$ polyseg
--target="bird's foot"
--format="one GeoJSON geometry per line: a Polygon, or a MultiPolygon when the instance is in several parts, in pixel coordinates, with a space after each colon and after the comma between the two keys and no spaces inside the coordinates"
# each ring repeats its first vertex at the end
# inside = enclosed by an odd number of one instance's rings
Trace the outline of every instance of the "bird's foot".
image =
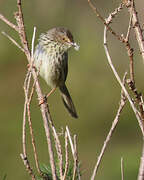
{"type": "Polygon", "coordinates": [[[40,98],[39,102],[39,106],[47,102],[47,96],[45,95],[41,98],[40,98]]]}
{"type": "MultiPolygon", "coordinates": [[[[27,64],[28,71],[29,69],[30,71],[31,65],[32,64],[27,64]]],[[[36,69],[35,65],[32,65],[32,68],[36,69]]]]}

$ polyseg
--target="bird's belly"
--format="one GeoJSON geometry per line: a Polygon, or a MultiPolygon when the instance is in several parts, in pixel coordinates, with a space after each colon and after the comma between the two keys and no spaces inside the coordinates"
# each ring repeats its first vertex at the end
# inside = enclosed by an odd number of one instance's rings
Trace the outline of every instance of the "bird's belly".
{"type": "Polygon", "coordinates": [[[52,60],[43,61],[40,68],[40,74],[51,88],[54,88],[58,86],[65,81],[64,80],[64,79],[62,75],[63,74],[62,72],[63,70],[60,64],[61,63],[56,62],[55,60],[51,59],[52,60]]]}
{"type": "Polygon", "coordinates": [[[52,55],[50,55],[50,52],[48,52],[43,49],[42,49],[40,45],[39,44],[35,52],[34,57],[35,59],[34,63],[40,75],[47,83],[51,88],[55,88],[55,87],[59,86],[65,82],[66,77],[63,65],[64,64],[63,61],[64,59],[60,57],[57,57],[56,53],[55,53],[52,55]]]}

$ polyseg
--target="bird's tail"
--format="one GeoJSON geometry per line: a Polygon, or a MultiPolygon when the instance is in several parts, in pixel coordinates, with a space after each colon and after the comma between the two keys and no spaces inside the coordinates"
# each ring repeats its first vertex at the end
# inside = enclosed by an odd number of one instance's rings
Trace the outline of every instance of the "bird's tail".
{"type": "Polygon", "coordinates": [[[68,111],[71,115],[72,117],[77,118],[78,118],[78,116],[74,105],[70,95],[66,86],[67,85],[64,85],[59,87],[61,94],[62,99],[65,106],[68,111]]]}

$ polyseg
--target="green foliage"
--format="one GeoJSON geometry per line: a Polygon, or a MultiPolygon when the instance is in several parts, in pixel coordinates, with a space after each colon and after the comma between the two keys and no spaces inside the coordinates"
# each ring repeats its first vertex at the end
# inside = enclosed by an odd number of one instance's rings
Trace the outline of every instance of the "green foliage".
{"type": "MultiPolygon", "coordinates": [[[[48,165],[43,164],[39,166],[41,167],[40,168],[43,174],[43,177],[38,176],[37,179],[38,180],[52,180],[52,174],[50,165],[46,166],[48,165]]],[[[72,180],[73,174],[73,165],[71,164],[70,163],[66,177],[66,180],[72,180]]],[[[57,176],[57,180],[60,180],[59,166],[60,165],[56,164],[56,171],[58,178],[57,176]]],[[[76,180],[78,179],[77,175],[76,177],[76,180]]]]}

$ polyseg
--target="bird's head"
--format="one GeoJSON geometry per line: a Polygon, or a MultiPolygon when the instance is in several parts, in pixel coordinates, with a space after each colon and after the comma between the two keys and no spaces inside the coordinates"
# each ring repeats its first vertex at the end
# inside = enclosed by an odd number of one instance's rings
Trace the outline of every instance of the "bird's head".
{"type": "Polygon", "coordinates": [[[52,42],[56,43],[57,44],[62,48],[63,48],[64,51],[67,51],[69,48],[74,47],[75,50],[79,50],[79,45],[77,45],[76,41],[75,43],[73,37],[70,31],[66,28],[60,27],[55,27],[57,28],[53,28],[49,30],[46,34],[47,38],[52,42]]]}

